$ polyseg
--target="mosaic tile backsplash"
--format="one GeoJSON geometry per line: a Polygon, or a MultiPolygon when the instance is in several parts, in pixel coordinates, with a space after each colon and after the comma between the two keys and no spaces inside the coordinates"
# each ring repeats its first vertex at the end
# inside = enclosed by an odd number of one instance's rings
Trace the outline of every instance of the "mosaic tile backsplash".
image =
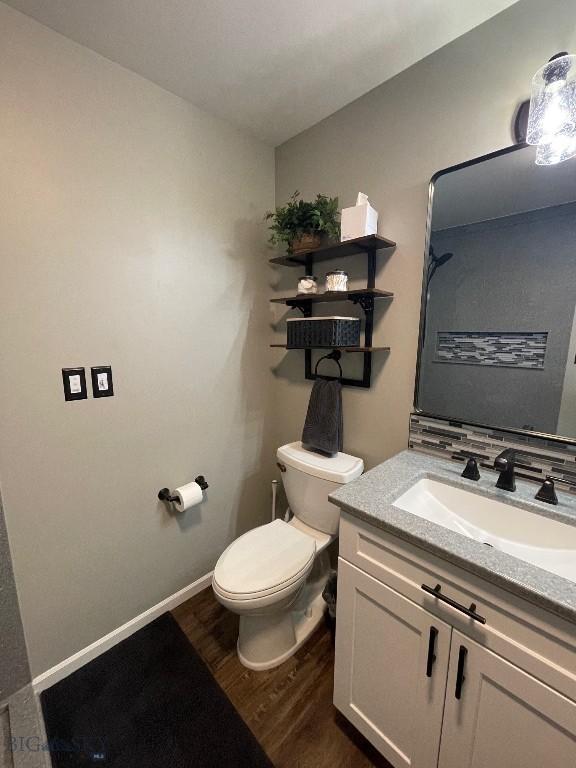
{"type": "Polygon", "coordinates": [[[486,366],[542,369],[544,365],[548,332],[470,332],[438,331],[435,362],[452,363],[461,363],[486,366]]]}
{"type": "Polygon", "coordinates": [[[560,490],[576,493],[576,444],[566,444],[559,441],[515,434],[495,429],[473,426],[451,420],[439,419],[413,414],[410,419],[409,448],[455,461],[463,462],[474,455],[481,467],[492,469],[494,460],[499,453],[506,448],[515,448],[519,453],[516,464],[518,476],[541,483],[548,474],[559,477],[574,485],[558,485],[560,490]]]}

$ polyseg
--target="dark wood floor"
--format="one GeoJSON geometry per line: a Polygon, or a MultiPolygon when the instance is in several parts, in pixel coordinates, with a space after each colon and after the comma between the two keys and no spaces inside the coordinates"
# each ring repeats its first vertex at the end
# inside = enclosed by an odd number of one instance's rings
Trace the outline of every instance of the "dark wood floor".
{"type": "Polygon", "coordinates": [[[264,672],[254,672],[242,667],[236,655],[238,617],[225,610],[216,602],[211,589],[207,589],[173,611],[173,615],[277,768],[391,768],[388,764],[346,720],[338,714],[332,703],[334,655],[329,631],[322,625],[294,657],[275,669],[264,672]]]}

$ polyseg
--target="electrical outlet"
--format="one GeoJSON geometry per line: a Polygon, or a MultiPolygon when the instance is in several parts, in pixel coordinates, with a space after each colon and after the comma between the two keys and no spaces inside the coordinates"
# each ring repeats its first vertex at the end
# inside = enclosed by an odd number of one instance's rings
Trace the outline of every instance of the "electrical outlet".
{"type": "Polygon", "coordinates": [[[91,374],[93,398],[109,397],[114,395],[112,374],[112,370],[110,366],[96,366],[91,368],[91,374]]]}
{"type": "Polygon", "coordinates": [[[62,372],[65,400],[68,401],[87,399],[87,389],[85,369],[81,367],[79,368],[63,368],[62,372]]]}

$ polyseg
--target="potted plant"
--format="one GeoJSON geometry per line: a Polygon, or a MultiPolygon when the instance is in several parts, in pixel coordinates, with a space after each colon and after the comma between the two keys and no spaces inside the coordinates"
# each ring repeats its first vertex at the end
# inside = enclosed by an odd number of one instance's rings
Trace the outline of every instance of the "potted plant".
{"type": "Polygon", "coordinates": [[[330,198],[326,195],[318,194],[315,200],[310,202],[300,199],[300,194],[297,190],[289,199],[286,204],[266,213],[265,220],[271,221],[269,226],[271,233],[269,241],[274,245],[286,243],[288,247],[288,251],[295,254],[313,249],[319,246],[323,234],[331,239],[338,240],[340,236],[338,198],[330,198]]]}

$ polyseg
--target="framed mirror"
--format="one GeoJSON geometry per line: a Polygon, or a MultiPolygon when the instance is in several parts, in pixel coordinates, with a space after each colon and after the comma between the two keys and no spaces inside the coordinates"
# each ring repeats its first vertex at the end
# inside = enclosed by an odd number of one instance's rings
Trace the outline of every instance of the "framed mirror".
{"type": "Polygon", "coordinates": [[[535,165],[535,147],[517,145],[438,172],[431,181],[415,403],[417,413],[472,424],[576,440],[576,160],[550,166],[535,165]]]}

